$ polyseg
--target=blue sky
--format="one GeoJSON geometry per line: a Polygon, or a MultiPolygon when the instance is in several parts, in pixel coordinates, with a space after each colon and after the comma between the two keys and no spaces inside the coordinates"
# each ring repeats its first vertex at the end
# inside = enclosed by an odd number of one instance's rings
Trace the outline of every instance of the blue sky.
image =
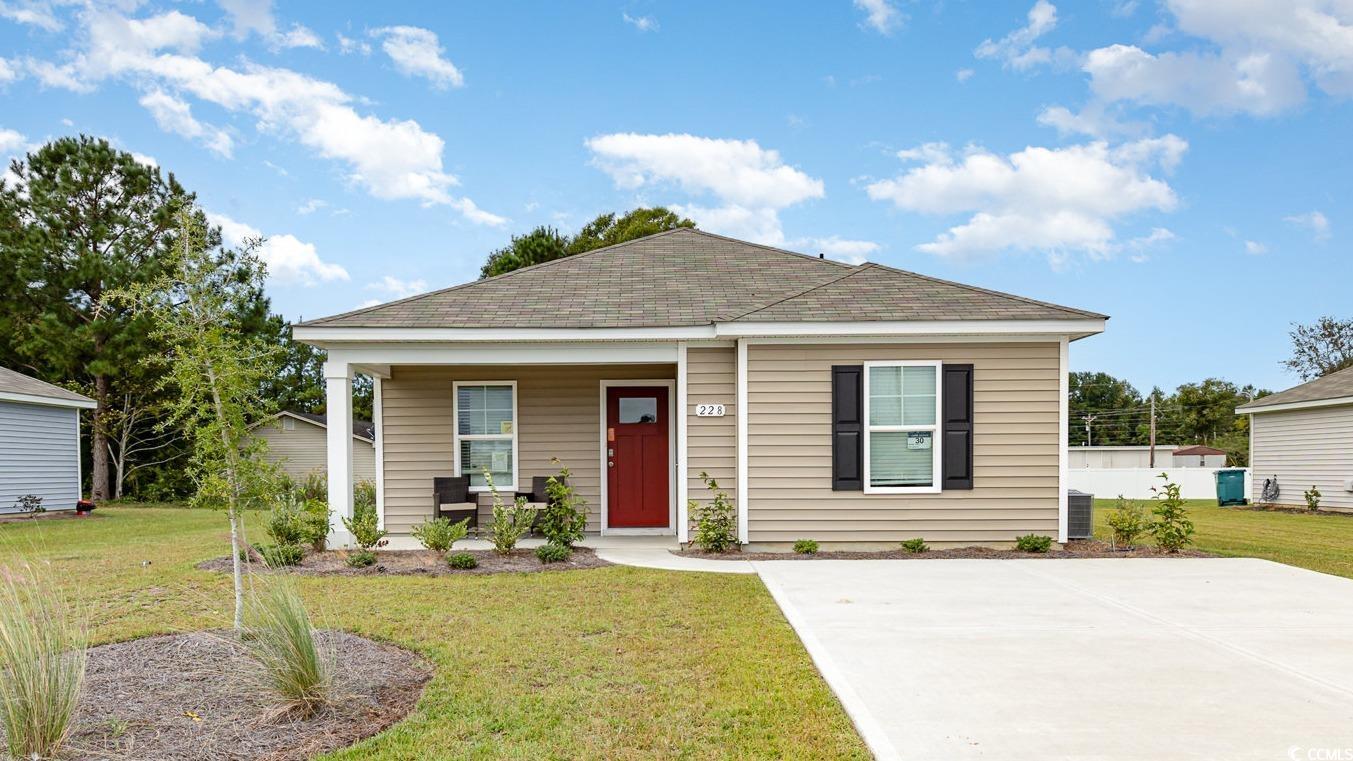
{"type": "Polygon", "coordinates": [[[1348,253],[1353,77],[1353,9],[1337,0],[1200,0],[990,3],[865,0],[780,5],[672,2],[273,5],[265,0],[99,4],[52,0],[0,0],[0,156],[16,156],[50,138],[80,132],[102,136],[176,174],[230,238],[265,234],[274,307],[291,318],[312,317],[472,279],[487,252],[539,223],[571,231],[597,213],[653,203],[679,207],[708,230],[841,258],[880,263],[1108,313],[1108,332],[1073,345],[1072,366],[1124,376],[1144,390],[1214,376],[1277,389],[1297,381],[1282,370],[1289,326],[1327,313],[1347,317],[1353,269],[1348,253]]]}

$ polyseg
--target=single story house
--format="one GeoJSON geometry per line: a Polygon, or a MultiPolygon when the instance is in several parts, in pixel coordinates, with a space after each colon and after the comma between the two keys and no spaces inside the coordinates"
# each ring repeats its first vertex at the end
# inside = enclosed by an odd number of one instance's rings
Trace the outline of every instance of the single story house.
{"type": "MultiPolygon", "coordinates": [[[[327,466],[327,428],[325,415],[284,410],[254,426],[255,435],[266,440],[268,447],[264,459],[277,465],[293,479],[299,480],[316,471],[323,471],[327,466]]],[[[375,481],[374,425],[370,421],[354,420],[352,424],[352,473],[355,481],[375,481]]]]}
{"type": "Polygon", "coordinates": [[[1348,368],[1239,406],[1235,413],[1250,415],[1250,460],[1255,500],[1261,499],[1265,480],[1276,478],[1279,490],[1275,503],[1305,507],[1304,493],[1314,485],[1321,494],[1320,509],[1353,511],[1353,368],[1348,368]]]}
{"type": "Polygon", "coordinates": [[[1173,458],[1177,445],[1159,445],[1155,446],[1154,465],[1152,464],[1151,447],[1146,445],[1100,445],[1086,446],[1069,446],[1069,467],[1073,469],[1117,469],[1180,466],[1173,458]]]}
{"type": "Polygon", "coordinates": [[[44,510],[73,510],[82,495],[81,454],[79,410],[96,408],[95,400],[5,368],[0,368],[0,513],[18,512],[19,498],[29,495],[40,496],[44,510]]]}
{"type": "Polygon", "coordinates": [[[1177,449],[1173,453],[1173,466],[1178,467],[1221,468],[1226,467],[1227,453],[1223,450],[1203,445],[1193,445],[1177,449]]]}
{"type": "Polygon", "coordinates": [[[554,474],[556,457],[570,468],[575,491],[589,502],[587,531],[605,534],[663,534],[685,543],[691,529],[688,502],[712,497],[699,475],[707,471],[736,504],[738,538],[754,547],[782,547],[802,537],[828,546],[888,546],[918,536],[934,545],[1005,544],[1028,532],[1066,538],[1068,344],[1104,330],[1106,316],[867,263],[851,265],[682,228],[414,297],[299,324],[293,335],[326,351],[330,496],[338,541],[346,540],[339,518],[350,510],[351,435],[346,422],[354,369],[373,377],[377,500],[383,526],[399,535],[433,516],[433,477],[468,474],[486,523],[485,468],[503,493],[529,489],[533,477],[554,474]]]}

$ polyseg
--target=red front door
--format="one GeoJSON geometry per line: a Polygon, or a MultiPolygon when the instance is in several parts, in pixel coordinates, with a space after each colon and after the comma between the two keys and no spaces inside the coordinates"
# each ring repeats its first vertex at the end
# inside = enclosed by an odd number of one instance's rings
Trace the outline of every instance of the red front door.
{"type": "Polygon", "coordinates": [[[607,421],[606,442],[608,481],[607,503],[609,528],[664,528],[669,526],[669,450],[668,389],[664,387],[608,387],[607,392],[607,421]]]}

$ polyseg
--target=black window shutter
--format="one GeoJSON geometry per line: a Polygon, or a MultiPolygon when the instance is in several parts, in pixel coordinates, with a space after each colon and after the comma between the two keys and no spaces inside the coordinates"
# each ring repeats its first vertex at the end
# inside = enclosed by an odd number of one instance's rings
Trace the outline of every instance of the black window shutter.
{"type": "Polygon", "coordinates": [[[862,491],[863,424],[862,417],[863,366],[832,366],[832,490],[837,491],[862,491]]]}
{"type": "Polygon", "coordinates": [[[973,364],[943,364],[943,366],[942,405],[942,433],[943,437],[942,468],[942,489],[969,490],[973,487],[973,364]]]}

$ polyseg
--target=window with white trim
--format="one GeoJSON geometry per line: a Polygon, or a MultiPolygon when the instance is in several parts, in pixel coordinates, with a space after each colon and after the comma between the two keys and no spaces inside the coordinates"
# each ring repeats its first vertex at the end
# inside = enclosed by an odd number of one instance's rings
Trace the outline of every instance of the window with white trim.
{"type": "Polygon", "coordinates": [[[864,397],[865,434],[864,441],[864,491],[868,493],[914,493],[939,492],[940,457],[941,437],[937,434],[940,415],[940,362],[936,361],[865,362],[864,397]]]}
{"type": "Polygon", "coordinates": [[[517,453],[515,381],[496,382],[455,382],[454,387],[455,439],[454,444],[455,462],[457,474],[468,475],[471,491],[487,491],[484,470],[490,471],[496,488],[504,492],[516,490],[517,453]]]}

